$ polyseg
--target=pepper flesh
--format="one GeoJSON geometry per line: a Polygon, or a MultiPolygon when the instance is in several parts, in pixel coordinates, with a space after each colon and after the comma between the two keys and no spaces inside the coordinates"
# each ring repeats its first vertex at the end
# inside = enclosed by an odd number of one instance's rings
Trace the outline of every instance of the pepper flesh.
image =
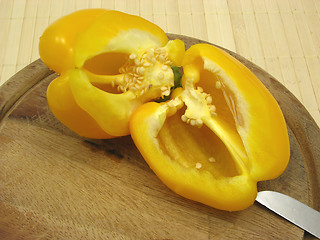
{"type": "Polygon", "coordinates": [[[131,135],[136,145],[146,161],[162,181],[175,192],[185,197],[222,210],[235,211],[247,208],[254,202],[257,192],[257,182],[277,177],[283,172],[288,163],[290,153],[288,136],[284,119],[280,109],[273,97],[256,77],[242,64],[225,52],[213,46],[205,44],[197,44],[187,50],[183,62],[184,74],[182,82],[183,89],[176,89],[171,100],[165,103],[147,103],[137,109],[132,116],[130,123],[131,135]]]}
{"type": "Polygon", "coordinates": [[[129,134],[129,121],[132,111],[145,102],[170,94],[170,88],[175,84],[171,65],[181,65],[182,58],[184,53],[184,43],[180,40],[169,41],[165,33],[157,26],[140,17],[115,11],[99,9],[88,9],[76,12],[60,19],[48,27],[40,39],[39,49],[41,59],[52,69],[62,75],[49,85],[47,95],[49,106],[56,117],[70,129],[82,136],[94,138],[107,138],[121,136],[129,134]],[[73,103],[65,106],[60,104],[62,99],[73,103]],[[80,113],[82,117],[79,125],[79,117],[71,112],[80,113]]]}
{"type": "Polygon", "coordinates": [[[106,139],[114,137],[103,131],[101,127],[97,123],[90,115],[78,106],[74,98],[69,85],[69,74],[63,74],[56,79],[52,82],[50,84],[47,90],[47,101],[49,107],[56,117],[58,119],[66,126],[67,126],[73,131],[77,133],[81,136],[98,139],[106,139]]]}

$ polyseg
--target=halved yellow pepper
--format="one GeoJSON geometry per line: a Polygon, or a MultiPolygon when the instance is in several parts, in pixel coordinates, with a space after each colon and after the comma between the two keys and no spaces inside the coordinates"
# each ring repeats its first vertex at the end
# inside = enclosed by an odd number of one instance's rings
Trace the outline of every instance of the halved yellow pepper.
{"type": "Polygon", "coordinates": [[[159,27],[140,17],[131,15],[116,11],[97,9],[88,9],[73,13],[58,20],[46,29],[40,40],[39,49],[41,59],[51,68],[61,75],[48,86],[47,97],[49,106],[56,117],[69,128],[82,136],[93,138],[106,138],[120,136],[129,134],[129,121],[132,111],[145,102],[171,94],[170,89],[174,84],[174,75],[170,65],[180,65],[184,54],[184,43],[180,40],[169,41],[165,33],[159,27]],[[62,100],[68,101],[73,103],[61,104],[62,100]],[[78,119],[80,113],[82,118],[78,119]]]}
{"type": "Polygon", "coordinates": [[[257,193],[257,182],[277,177],[282,173],[288,164],[290,151],[288,135],[284,118],[276,101],[255,75],[238,61],[228,54],[220,49],[207,44],[197,44],[187,50],[183,61],[184,75],[182,81],[183,88],[176,89],[171,100],[164,103],[147,103],[138,108],[133,114],[130,123],[131,135],[136,145],[146,161],[161,180],[173,191],[185,197],[219,209],[231,211],[242,210],[253,204],[257,193]]]}
{"type": "Polygon", "coordinates": [[[40,40],[40,56],[46,64],[61,75],[48,86],[47,95],[49,107],[58,119],[69,128],[82,136],[93,138],[107,138],[126,135],[131,131],[132,137],[139,150],[152,169],[167,186],[177,193],[185,197],[220,209],[232,211],[245,209],[254,202],[257,191],[257,182],[278,177],[287,166],[289,158],[289,142],[285,122],[279,107],[271,95],[261,83],[245,66],[223,51],[210,45],[204,44],[193,45],[184,56],[184,43],[179,40],[169,41],[163,31],[155,25],[139,17],[118,12],[98,9],[91,9],[76,12],[57,21],[46,30],[40,40]],[[182,88],[177,88],[173,93],[170,100],[164,103],[146,102],[169,95],[174,83],[174,75],[170,65],[180,66],[181,62],[184,69],[182,88]]]}

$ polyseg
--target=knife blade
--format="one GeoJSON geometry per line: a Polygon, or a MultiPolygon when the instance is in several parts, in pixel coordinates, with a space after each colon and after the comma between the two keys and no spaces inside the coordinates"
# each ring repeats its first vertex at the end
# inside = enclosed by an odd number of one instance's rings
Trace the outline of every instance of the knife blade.
{"type": "Polygon", "coordinates": [[[262,191],[257,194],[256,201],[268,208],[289,221],[311,234],[320,239],[320,212],[319,212],[304,204],[295,199],[284,194],[272,191],[262,191]]]}

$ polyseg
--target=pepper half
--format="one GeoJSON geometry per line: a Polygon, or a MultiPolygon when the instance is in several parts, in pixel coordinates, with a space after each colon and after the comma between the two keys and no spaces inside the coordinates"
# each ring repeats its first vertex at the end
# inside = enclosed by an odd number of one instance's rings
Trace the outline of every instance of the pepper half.
{"type": "Polygon", "coordinates": [[[165,33],[156,25],[140,17],[116,11],[97,9],[88,9],[73,13],[58,20],[46,29],[40,40],[39,49],[41,59],[52,69],[61,75],[49,85],[47,92],[48,105],[53,113],[61,122],[79,135],[92,138],[106,138],[129,135],[129,119],[134,110],[139,106],[148,101],[169,95],[171,89],[174,85],[174,76],[171,65],[180,66],[184,53],[184,43],[180,40],[169,41],[165,33]]]}
{"type": "Polygon", "coordinates": [[[170,101],[163,103],[147,103],[138,108],[134,113],[130,121],[131,135],[136,145],[146,161],[159,178],[172,190],[182,196],[222,210],[235,211],[247,208],[254,202],[257,192],[257,182],[277,177],[282,173],[288,164],[290,151],[288,135],[284,118],[276,101],[255,75],[237,60],[219,48],[206,44],[197,44],[187,50],[183,61],[184,75],[182,79],[182,87],[175,90],[170,101]]]}

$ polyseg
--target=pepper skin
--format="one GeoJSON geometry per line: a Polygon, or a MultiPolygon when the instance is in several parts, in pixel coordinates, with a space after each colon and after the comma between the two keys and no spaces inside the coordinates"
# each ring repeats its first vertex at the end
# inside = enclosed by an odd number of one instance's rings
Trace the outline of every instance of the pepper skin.
{"type": "Polygon", "coordinates": [[[73,13],[65,16],[59,19],[46,28],[44,32],[40,38],[39,45],[39,51],[40,57],[45,64],[52,70],[59,74],[60,74],[64,71],[75,68],[73,57],[74,59],[74,47],[76,36],[89,26],[94,21],[103,14],[109,10],[102,9],[91,9],[89,10],[80,10],[73,13]]]}
{"type": "Polygon", "coordinates": [[[184,75],[182,81],[182,87],[175,90],[170,101],[163,103],[147,103],[138,108],[134,113],[130,121],[131,136],[142,155],[151,168],[162,181],[172,190],[182,196],[222,210],[233,211],[243,210],[254,203],[257,192],[257,182],[278,177],[285,169],[288,163],[290,151],[287,129],[281,110],[273,97],[254,74],[238,61],[222,50],[207,44],[196,44],[186,51],[183,61],[184,75]]]}
{"type": "Polygon", "coordinates": [[[73,131],[84,137],[97,138],[107,138],[129,135],[129,120],[132,113],[136,108],[144,103],[170,94],[170,89],[174,84],[174,75],[170,65],[180,65],[184,54],[184,43],[180,40],[169,41],[165,33],[156,25],[140,17],[115,11],[100,9],[89,9],[75,12],[56,21],[46,29],[40,39],[39,50],[41,58],[47,66],[61,75],[50,84],[47,91],[47,97],[50,109],[59,120],[73,131]],[[69,102],[62,104],[64,100],[69,102]]]}
{"type": "Polygon", "coordinates": [[[69,74],[62,74],[50,84],[47,90],[47,101],[49,107],[56,117],[58,119],[66,126],[81,136],[98,139],[107,139],[113,137],[102,130],[102,129],[93,118],[77,105],[74,98],[69,85],[69,81],[70,77],[69,74]]]}

